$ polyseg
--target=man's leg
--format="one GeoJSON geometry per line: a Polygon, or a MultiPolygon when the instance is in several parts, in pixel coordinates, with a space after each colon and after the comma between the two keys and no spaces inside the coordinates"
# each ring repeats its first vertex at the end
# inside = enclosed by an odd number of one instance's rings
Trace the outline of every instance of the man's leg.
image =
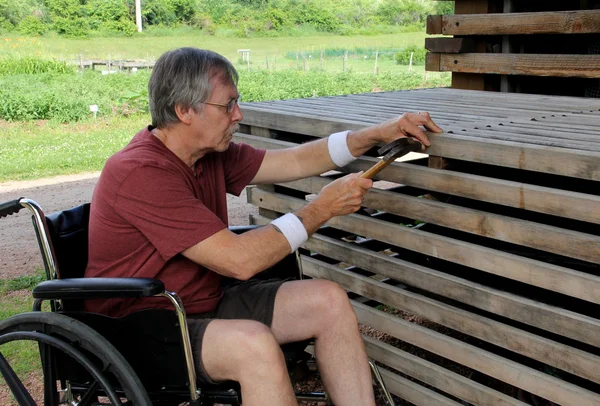
{"type": "Polygon", "coordinates": [[[202,340],[202,361],[206,372],[214,381],[231,380],[237,381],[241,384],[244,406],[262,406],[267,405],[280,406],[297,405],[282,352],[279,345],[270,329],[260,322],[248,320],[213,320],[207,327],[202,340]]]}
{"type": "Polygon", "coordinates": [[[370,369],[364,344],[359,332],[356,315],[344,290],[338,285],[330,281],[322,280],[288,281],[280,287],[276,296],[273,322],[271,328],[276,339],[281,344],[315,337],[315,346],[316,356],[322,378],[334,404],[342,406],[355,405],[359,406],[375,405],[370,369]]]}

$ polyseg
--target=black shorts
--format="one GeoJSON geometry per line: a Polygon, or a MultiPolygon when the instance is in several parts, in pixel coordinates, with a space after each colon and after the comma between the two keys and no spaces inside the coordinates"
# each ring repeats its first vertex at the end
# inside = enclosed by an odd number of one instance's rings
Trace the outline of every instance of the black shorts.
{"type": "Polygon", "coordinates": [[[201,357],[203,336],[209,323],[214,319],[242,319],[259,321],[270,327],[273,317],[275,297],[279,287],[285,282],[282,280],[251,280],[237,282],[224,288],[224,295],[214,312],[187,316],[189,331],[197,377],[197,381],[201,384],[215,384],[205,371],[201,357]]]}

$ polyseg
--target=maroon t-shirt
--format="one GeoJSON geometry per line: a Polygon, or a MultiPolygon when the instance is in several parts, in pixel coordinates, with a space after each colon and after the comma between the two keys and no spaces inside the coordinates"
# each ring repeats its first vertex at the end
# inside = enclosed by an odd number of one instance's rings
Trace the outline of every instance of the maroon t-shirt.
{"type": "MultiPolygon", "coordinates": [[[[226,193],[239,195],[257,173],[265,154],[264,150],[255,149],[247,145],[231,143],[225,152],[207,154],[197,162],[195,173],[146,128],[138,133],[126,147],[108,160],[102,172],[92,198],[89,229],[89,257],[85,277],[136,277],[155,278],[164,282],[166,289],[177,293],[182,299],[187,313],[192,314],[212,311],[222,297],[221,276],[184,257],[181,252],[227,227],[228,221],[226,193]]],[[[151,307],[173,308],[166,298],[132,299],[91,300],[86,303],[86,310],[116,316],[151,307]]]]}

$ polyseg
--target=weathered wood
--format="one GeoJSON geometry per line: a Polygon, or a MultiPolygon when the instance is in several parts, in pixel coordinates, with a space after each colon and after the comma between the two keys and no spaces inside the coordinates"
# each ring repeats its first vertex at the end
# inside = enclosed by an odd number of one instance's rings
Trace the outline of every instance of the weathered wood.
{"type": "MultiPolygon", "coordinates": [[[[329,257],[398,281],[409,286],[417,288],[470,305],[474,307],[565,336],[570,335],[569,330],[578,327],[581,315],[553,306],[547,305],[460,278],[448,274],[375,252],[321,235],[315,235],[305,244],[305,248],[329,257]]],[[[592,380],[600,379],[594,371],[599,362],[600,358],[584,352],[574,351],[569,347],[549,341],[553,353],[562,354],[557,358],[552,354],[542,361],[592,380]],[[564,354],[573,354],[565,360],[564,354]]],[[[587,319],[592,324],[591,331],[600,327],[593,319],[587,319]]],[[[538,359],[543,358],[544,354],[537,354],[538,359]]]]}
{"type": "Polygon", "coordinates": [[[383,369],[380,372],[389,391],[417,406],[428,406],[432,404],[444,406],[461,406],[461,404],[450,399],[434,391],[424,387],[416,383],[391,372],[383,369]]]}
{"type": "MultiPolygon", "coordinates": [[[[593,235],[533,222],[461,207],[431,200],[399,194],[382,190],[371,189],[364,198],[364,206],[397,215],[458,230],[473,234],[526,246],[594,263],[600,263],[600,236],[593,235]]],[[[329,180],[315,177],[311,179],[312,190],[306,192],[313,193],[318,193],[329,180]]]]}
{"type": "MultiPolygon", "coordinates": [[[[446,134],[428,134],[433,143],[426,152],[431,155],[522,169],[593,180],[600,180],[600,154],[596,152],[576,151],[560,148],[506,141],[477,139],[477,138],[445,133],[446,134]],[[562,162],[556,166],[555,162],[562,162]]],[[[294,124],[299,123],[297,128],[300,133],[317,135],[323,137],[332,133],[322,128],[336,128],[337,132],[344,129],[357,130],[367,125],[355,122],[337,123],[330,119],[320,119],[304,115],[294,115],[290,114],[272,121],[273,129],[285,130],[295,128],[294,124]]],[[[268,120],[268,112],[263,118],[268,120]]],[[[277,113],[272,113],[275,118],[277,113]]]]}
{"type": "MultiPolygon", "coordinates": [[[[575,297],[580,297],[599,304],[600,291],[597,277],[566,268],[453,239],[426,232],[357,215],[350,215],[343,218],[334,218],[327,223],[333,227],[359,235],[368,236],[387,243],[437,258],[453,262],[490,273],[568,294],[575,297]]],[[[250,202],[258,206],[266,206],[281,213],[285,213],[299,209],[305,203],[298,199],[284,197],[280,195],[268,195],[257,190],[252,190],[248,192],[250,202]]],[[[578,331],[576,339],[584,341],[589,333],[578,331]]],[[[600,336],[596,343],[600,344],[600,336]]]]}
{"type": "MultiPolygon", "coordinates": [[[[464,53],[475,52],[475,44],[473,40],[468,38],[425,38],[425,48],[429,51],[435,53],[464,53]]],[[[432,69],[426,69],[429,70],[434,70],[432,69]]]]}
{"type": "MultiPolygon", "coordinates": [[[[441,15],[428,15],[426,21],[426,34],[431,35],[441,34],[442,32],[442,24],[443,16],[441,15]]],[[[426,40],[428,39],[430,38],[426,38],[426,40]]],[[[430,48],[425,47],[428,49],[430,48]]]]}
{"type": "MultiPolygon", "coordinates": [[[[503,347],[509,348],[522,354],[531,352],[533,348],[516,348],[514,335],[520,331],[474,314],[455,308],[396,287],[386,285],[369,278],[354,274],[334,265],[329,265],[302,255],[303,269],[306,274],[315,278],[322,278],[335,281],[345,288],[362,295],[397,308],[403,309],[426,318],[434,322],[466,333],[503,347]],[[514,331],[510,333],[500,331],[505,329],[514,331]]],[[[550,400],[560,404],[595,405],[600,401],[600,395],[594,393],[551,377],[548,374],[542,390],[532,382],[525,385],[523,379],[516,385],[550,400]],[[550,381],[555,381],[553,388],[550,381]]],[[[526,333],[521,333],[529,336],[532,341],[545,339],[526,333]]],[[[536,375],[537,379],[545,378],[536,375]]],[[[539,344],[528,344],[538,346],[539,344]]]]}
{"type": "Polygon", "coordinates": [[[440,71],[468,73],[545,76],[593,78],[600,78],[600,55],[574,55],[522,54],[468,53],[466,54],[441,54],[440,61],[440,71]]]}
{"type": "Polygon", "coordinates": [[[412,323],[353,301],[353,306],[360,322],[399,339],[500,380],[514,386],[519,387],[548,399],[551,396],[562,400],[557,403],[566,405],[595,404],[600,401],[600,395],[596,394],[543,373],[458,340],[412,323]],[[579,403],[579,394],[584,397],[583,403],[579,403]],[[572,395],[578,398],[573,400],[572,395]]]}
{"type": "MultiPolygon", "coordinates": [[[[504,180],[485,177],[446,170],[440,170],[396,162],[391,165],[379,174],[379,179],[424,189],[513,207],[543,213],[600,224],[600,197],[592,195],[504,180]]],[[[259,148],[269,149],[290,147],[297,144],[275,140],[270,140],[237,133],[234,139],[239,142],[244,142],[259,148]]],[[[347,165],[343,170],[350,172],[364,171],[377,160],[366,157],[347,165]]]]}
{"type": "Polygon", "coordinates": [[[492,404],[500,406],[526,406],[525,403],[452,372],[444,368],[389,345],[367,336],[363,336],[369,357],[416,379],[473,404],[492,404]]]}
{"type": "Polygon", "coordinates": [[[428,16],[427,23],[427,34],[460,35],[521,35],[544,34],[587,34],[600,33],[600,10],[577,10],[575,11],[533,12],[523,13],[503,13],[477,14],[469,15],[461,14],[438,16],[428,16]]]}
{"type": "Polygon", "coordinates": [[[426,60],[425,69],[428,71],[438,72],[442,70],[441,65],[441,55],[443,54],[437,53],[428,52],[426,55],[426,60]]]}
{"type": "Polygon", "coordinates": [[[455,7],[454,14],[466,14],[487,13],[489,10],[489,0],[455,0],[455,7]]]}
{"type": "Polygon", "coordinates": [[[270,138],[270,130],[267,128],[260,127],[256,126],[251,126],[250,129],[251,134],[257,136],[263,137],[270,138]]]}

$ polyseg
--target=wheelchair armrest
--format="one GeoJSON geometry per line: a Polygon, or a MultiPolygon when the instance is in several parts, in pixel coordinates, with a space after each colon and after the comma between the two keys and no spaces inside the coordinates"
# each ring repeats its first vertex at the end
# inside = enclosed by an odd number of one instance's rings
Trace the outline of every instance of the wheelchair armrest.
{"type": "Polygon", "coordinates": [[[45,281],[37,285],[33,290],[33,297],[36,299],[48,300],[69,299],[89,299],[150,297],[165,291],[164,283],[160,280],[148,278],[72,278],[70,279],[60,279],[45,281]]]}
{"type": "Polygon", "coordinates": [[[245,232],[249,231],[262,227],[261,225],[243,225],[241,226],[230,226],[229,229],[230,231],[235,233],[236,234],[241,234],[245,232]]]}

